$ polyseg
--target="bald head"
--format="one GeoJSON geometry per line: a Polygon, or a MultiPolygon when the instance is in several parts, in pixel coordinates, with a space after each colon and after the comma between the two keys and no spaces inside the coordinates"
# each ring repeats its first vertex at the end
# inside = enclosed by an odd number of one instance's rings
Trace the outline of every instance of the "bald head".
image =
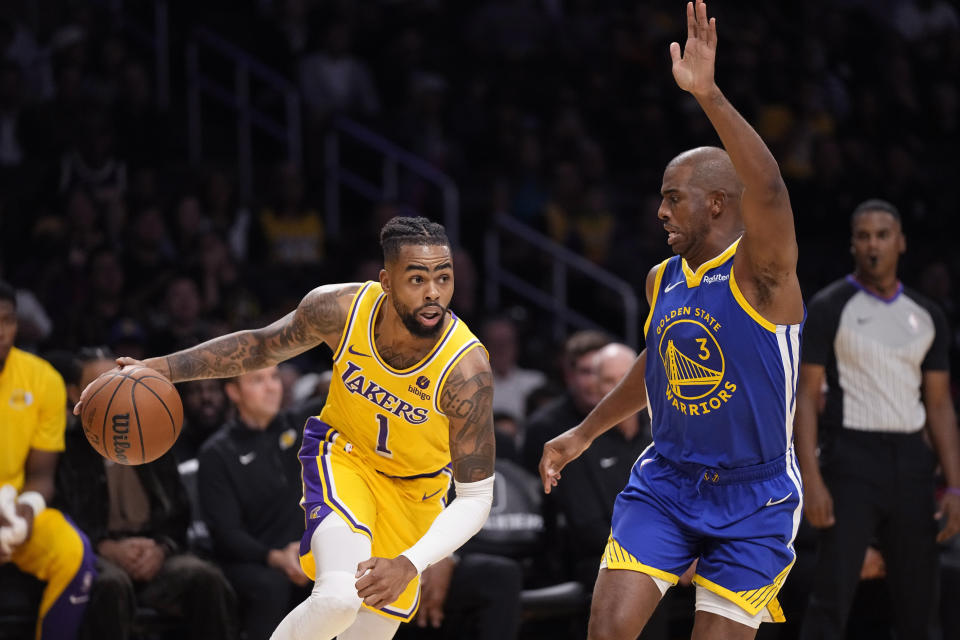
{"type": "Polygon", "coordinates": [[[594,357],[594,363],[599,394],[603,396],[610,392],[629,371],[637,357],[637,353],[627,345],[619,343],[610,343],[598,351],[594,357]]]}
{"type": "Polygon", "coordinates": [[[706,192],[722,191],[729,197],[739,197],[743,190],[743,186],[727,153],[724,149],[706,146],[689,150],[677,156],[668,164],[668,168],[684,166],[691,168],[690,183],[706,192]]]}

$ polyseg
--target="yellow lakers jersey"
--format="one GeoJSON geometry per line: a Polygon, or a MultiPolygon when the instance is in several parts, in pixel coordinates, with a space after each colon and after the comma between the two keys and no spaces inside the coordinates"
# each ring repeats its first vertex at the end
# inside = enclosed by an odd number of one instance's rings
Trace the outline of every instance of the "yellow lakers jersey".
{"type": "Polygon", "coordinates": [[[0,454],[0,485],[10,483],[19,491],[23,484],[26,459],[31,449],[56,452],[64,451],[64,436],[67,414],[65,385],[61,376],[48,362],[30,353],[12,347],[0,375],[0,454]]]}
{"type": "Polygon", "coordinates": [[[474,348],[484,348],[462,320],[455,316],[441,333],[435,346],[420,362],[404,370],[395,369],[379,356],[374,340],[374,324],[387,297],[378,282],[366,282],[354,299],[333,360],[333,375],[327,400],[319,418],[334,428],[352,445],[352,452],[363,456],[368,463],[379,472],[393,477],[408,477],[436,473],[450,463],[449,438],[449,421],[440,408],[439,399],[445,381],[457,363],[474,348]]]}

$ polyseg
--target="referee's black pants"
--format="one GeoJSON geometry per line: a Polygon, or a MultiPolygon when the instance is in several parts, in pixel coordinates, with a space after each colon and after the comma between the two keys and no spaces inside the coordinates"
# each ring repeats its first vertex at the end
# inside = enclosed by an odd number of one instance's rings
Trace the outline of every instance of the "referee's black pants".
{"type": "Polygon", "coordinates": [[[933,472],[935,456],[920,434],[880,434],[842,429],[829,434],[821,455],[822,471],[834,502],[835,526],[821,531],[813,588],[801,631],[801,640],[828,640],[844,638],[848,624],[855,628],[856,620],[848,620],[866,549],[871,540],[877,539],[885,561],[897,638],[903,640],[928,639],[932,614],[936,610],[935,595],[937,559],[933,472]]]}

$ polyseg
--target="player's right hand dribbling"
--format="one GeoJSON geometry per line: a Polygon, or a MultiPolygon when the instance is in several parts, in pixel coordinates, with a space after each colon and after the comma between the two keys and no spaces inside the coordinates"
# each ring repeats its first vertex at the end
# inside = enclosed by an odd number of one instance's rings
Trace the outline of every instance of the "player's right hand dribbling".
{"type": "MultiPolygon", "coordinates": [[[[78,416],[81,415],[84,403],[88,398],[91,392],[90,389],[93,384],[93,381],[84,388],[81,394],[80,399],[73,408],[73,414],[78,416]]],[[[142,361],[127,357],[119,357],[116,359],[117,369],[122,369],[129,366],[146,366],[142,361]]]]}
{"type": "Polygon", "coordinates": [[[809,523],[816,528],[821,529],[830,527],[835,524],[834,509],[832,496],[819,473],[815,475],[809,474],[803,477],[804,493],[804,513],[809,523]]]}
{"type": "Polygon", "coordinates": [[[558,484],[561,470],[570,462],[580,456],[590,443],[582,434],[579,427],[574,427],[544,444],[544,449],[539,466],[539,472],[543,485],[545,494],[549,494],[552,488],[558,484]]]}

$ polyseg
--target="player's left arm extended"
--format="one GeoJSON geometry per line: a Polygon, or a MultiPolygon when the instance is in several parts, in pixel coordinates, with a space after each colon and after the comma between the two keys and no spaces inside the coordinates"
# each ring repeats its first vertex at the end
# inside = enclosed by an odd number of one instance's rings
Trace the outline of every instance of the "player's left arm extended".
{"type": "Polygon", "coordinates": [[[960,491],[960,439],[955,411],[950,393],[949,372],[945,370],[928,370],[923,372],[922,394],[927,416],[927,428],[947,484],[952,490],[945,493],[939,515],[947,520],[937,537],[937,541],[945,541],[960,531],[960,496],[955,492],[960,491]]]}
{"type": "Polygon", "coordinates": [[[419,572],[453,552],[480,530],[486,520],[493,498],[495,443],[492,414],[493,380],[489,363],[482,349],[476,347],[458,363],[445,383],[439,403],[450,422],[450,446],[456,497],[438,516],[424,536],[403,554],[419,572]]]}

